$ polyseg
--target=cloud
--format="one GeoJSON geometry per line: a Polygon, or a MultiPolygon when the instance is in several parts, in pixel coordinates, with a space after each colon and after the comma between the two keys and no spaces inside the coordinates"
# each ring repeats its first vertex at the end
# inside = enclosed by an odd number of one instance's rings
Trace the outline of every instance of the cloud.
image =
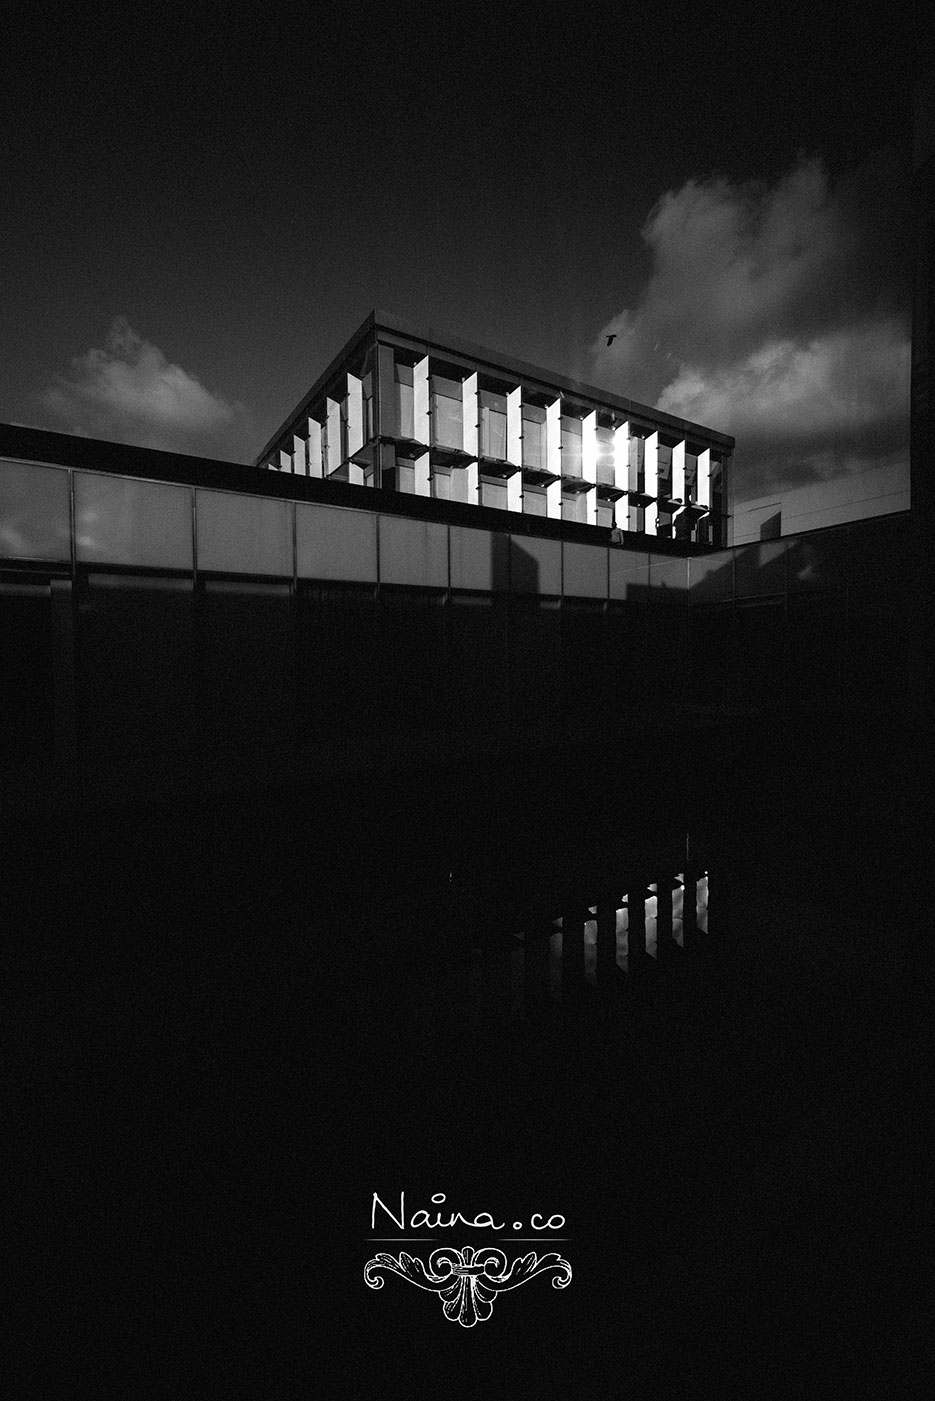
{"type": "Polygon", "coordinates": [[[870,465],[905,450],[908,434],[909,337],[905,293],[899,280],[905,193],[896,162],[881,154],[833,186],[820,160],[803,158],[777,182],[733,184],[724,179],[692,180],[658,200],[641,233],[652,254],[652,271],[636,307],[624,309],[603,327],[591,346],[592,377],[608,388],[737,436],[736,479],[738,498],[753,496],[786,479],[800,481],[870,465]]]}
{"type": "Polygon", "coordinates": [[[72,433],[168,450],[221,452],[242,435],[247,414],[245,407],[212,393],[180,366],[170,363],[159,348],[141,338],[123,317],[116,318],[111,325],[105,349],[91,349],[73,360],[70,375],[56,375],[54,383],[38,397],[45,412],[72,433]]]}

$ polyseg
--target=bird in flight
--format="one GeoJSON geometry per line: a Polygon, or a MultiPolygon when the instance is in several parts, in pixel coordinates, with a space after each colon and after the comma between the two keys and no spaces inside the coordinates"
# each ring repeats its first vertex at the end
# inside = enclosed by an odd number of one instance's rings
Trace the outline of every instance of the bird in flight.
{"type": "Polygon", "coordinates": [[[610,334],[606,337],[607,346],[610,347],[616,338],[616,333],[610,334]]]}

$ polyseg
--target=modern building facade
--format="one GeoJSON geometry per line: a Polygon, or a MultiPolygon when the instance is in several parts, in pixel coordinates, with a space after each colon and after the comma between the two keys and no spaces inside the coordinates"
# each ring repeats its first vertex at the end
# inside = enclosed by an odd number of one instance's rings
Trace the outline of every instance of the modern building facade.
{"type": "Polygon", "coordinates": [[[373,315],[252,466],[219,462],[0,424],[0,702],[2,713],[0,812],[167,798],[184,787],[224,793],[403,765],[460,764],[477,755],[582,751],[647,757],[675,746],[691,755],[700,723],[776,706],[894,705],[904,690],[910,512],[738,546],[730,546],[730,439],[465,346],[417,338],[373,315]]]}
{"type": "Polygon", "coordinates": [[[256,465],[291,474],[346,481],[387,491],[486,506],[523,514],[717,546],[730,543],[730,466],[733,438],[464,342],[413,328],[396,316],[374,310],[259,455],[256,465]]]}

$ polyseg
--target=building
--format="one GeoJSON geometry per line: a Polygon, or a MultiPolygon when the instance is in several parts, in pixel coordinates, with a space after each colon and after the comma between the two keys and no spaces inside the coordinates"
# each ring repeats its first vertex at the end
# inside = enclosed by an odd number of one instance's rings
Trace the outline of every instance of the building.
{"type": "Polygon", "coordinates": [[[13,815],[205,793],[250,792],[259,786],[315,784],[324,776],[549,751],[651,757],[656,748],[694,753],[700,724],[779,707],[894,706],[904,689],[910,512],[741,545],[730,545],[730,438],[467,346],[422,338],[374,313],[251,467],[0,424],[0,653],[3,657],[0,811],[13,815]]]}
{"type": "Polygon", "coordinates": [[[733,438],[464,342],[411,327],[398,317],[374,310],[255,460],[273,470],[556,519],[717,546],[729,544],[730,463],[733,438]]]}
{"type": "Polygon", "coordinates": [[[909,480],[909,465],[906,461],[883,465],[826,481],[819,481],[782,490],[735,504],[732,523],[732,544],[739,545],[758,540],[767,540],[859,520],[908,511],[910,503],[909,480]]]}

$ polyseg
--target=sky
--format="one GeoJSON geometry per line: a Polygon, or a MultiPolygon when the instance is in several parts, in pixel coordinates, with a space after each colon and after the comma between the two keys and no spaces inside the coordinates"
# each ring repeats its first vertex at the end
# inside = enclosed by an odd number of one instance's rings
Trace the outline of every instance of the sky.
{"type": "Polygon", "coordinates": [[[0,242],[0,420],[249,462],[374,306],[736,435],[737,499],[905,459],[908,439],[908,193],[911,72],[920,65],[920,34],[887,7],[766,13],[754,6],[668,13],[654,7],[587,5],[566,13],[543,8],[282,6],[86,7],[35,0],[14,5],[1,63],[8,127],[1,152],[3,236],[0,242]]]}

